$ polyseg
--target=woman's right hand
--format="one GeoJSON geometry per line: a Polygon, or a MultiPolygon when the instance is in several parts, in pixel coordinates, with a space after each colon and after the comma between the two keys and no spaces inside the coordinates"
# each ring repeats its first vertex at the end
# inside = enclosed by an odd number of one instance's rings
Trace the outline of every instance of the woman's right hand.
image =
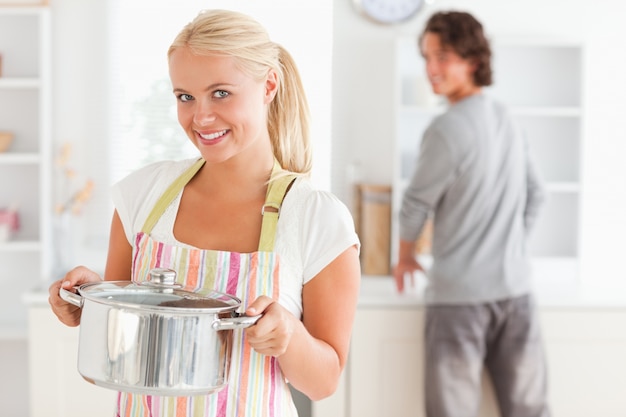
{"type": "Polygon", "coordinates": [[[102,280],[100,276],[95,272],[83,266],[79,266],[71,270],[61,279],[52,283],[49,288],[49,302],[55,315],[58,317],[61,322],[68,326],[74,327],[80,325],[81,308],[67,302],[61,298],[59,293],[61,288],[71,291],[73,287],[81,285],[90,282],[98,282],[102,280]]]}

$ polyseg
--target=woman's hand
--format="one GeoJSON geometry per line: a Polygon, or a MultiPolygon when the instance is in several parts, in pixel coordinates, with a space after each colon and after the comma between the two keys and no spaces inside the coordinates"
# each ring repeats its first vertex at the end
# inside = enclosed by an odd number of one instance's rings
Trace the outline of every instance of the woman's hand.
{"type": "Polygon", "coordinates": [[[67,302],[61,298],[59,293],[61,288],[71,291],[73,287],[90,282],[97,282],[101,281],[100,276],[96,273],[85,267],[79,266],[70,271],[60,280],[53,282],[49,288],[49,302],[55,315],[59,318],[60,321],[68,326],[74,327],[80,325],[81,308],[67,302]]]}
{"type": "Polygon", "coordinates": [[[298,327],[303,327],[301,322],[277,302],[266,296],[261,296],[254,301],[246,310],[246,315],[252,316],[262,314],[263,316],[257,321],[255,325],[245,329],[247,339],[252,348],[257,352],[263,354],[277,357],[285,353],[290,342],[293,334],[298,327]]]}

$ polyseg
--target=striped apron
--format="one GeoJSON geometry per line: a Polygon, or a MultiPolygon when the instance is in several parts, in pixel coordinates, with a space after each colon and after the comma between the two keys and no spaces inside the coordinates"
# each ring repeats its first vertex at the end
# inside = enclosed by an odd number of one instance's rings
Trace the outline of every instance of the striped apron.
{"type": "MultiPolygon", "coordinates": [[[[132,279],[137,282],[145,280],[152,268],[171,268],[177,272],[177,281],[189,289],[211,289],[238,297],[246,307],[256,298],[263,294],[277,300],[279,296],[279,267],[278,256],[273,251],[278,212],[266,210],[267,206],[278,210],[293,176],[282,177],[270,183],[263,212],[263,220],[258,252],[251,253],[239,253],[191,248],[167,244],[151,239],[150,232],[168,206],[205,162],[201,159],[171,184],[156,204],[140,232],[136,234],[133,249],[132,279]]],[[[233,343],[228,385],[218,392],[210,395],[186,397],[165,397],[119,392],[118,397],[116,416],[184,417],[243,417],[298,416],[288,386],[282,374],[276,358],[256,353],[247,342],[243,330],[234,330],[233,343]]],[[[281,168],[275,162],[274,171],[281,168]]]]}

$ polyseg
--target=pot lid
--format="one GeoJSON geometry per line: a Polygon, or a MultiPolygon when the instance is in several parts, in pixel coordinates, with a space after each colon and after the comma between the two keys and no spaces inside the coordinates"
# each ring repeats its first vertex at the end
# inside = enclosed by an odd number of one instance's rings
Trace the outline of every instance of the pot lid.
{"type": "Polygon", "coordinates": [[[81,296],[92,301],[128,308],[135,308],[162,311],[173,311],[177,313],[212,313],[234,311],[241,305],[241,301],[236,297],[220,292],[209,290],[188,291],[179,284],[175,283],[176,274],[174,270],[157,268],[150,271],[150,275],[147,281],[137,283],[130,281],[105,281],[81,285],[78,290],[81,296]]]}

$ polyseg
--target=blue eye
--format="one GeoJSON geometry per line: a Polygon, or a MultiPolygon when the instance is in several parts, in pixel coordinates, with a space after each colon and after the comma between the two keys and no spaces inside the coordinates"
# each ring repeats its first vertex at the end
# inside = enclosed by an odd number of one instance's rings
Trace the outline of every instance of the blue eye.
{"type": "Polygon", "coordinates": [[[192,96],[188,94],[180,94],[178,97],[178,99],[182,102],[187,102],[193,100],[193,96],[192,96]]]}
{"type": "Polygon", "coordinates": [[[226,91],[222,90],[218,90],[214,92],[213,96],[216,98],[224,98],[228,96],[230,94],[226,91]]]}

